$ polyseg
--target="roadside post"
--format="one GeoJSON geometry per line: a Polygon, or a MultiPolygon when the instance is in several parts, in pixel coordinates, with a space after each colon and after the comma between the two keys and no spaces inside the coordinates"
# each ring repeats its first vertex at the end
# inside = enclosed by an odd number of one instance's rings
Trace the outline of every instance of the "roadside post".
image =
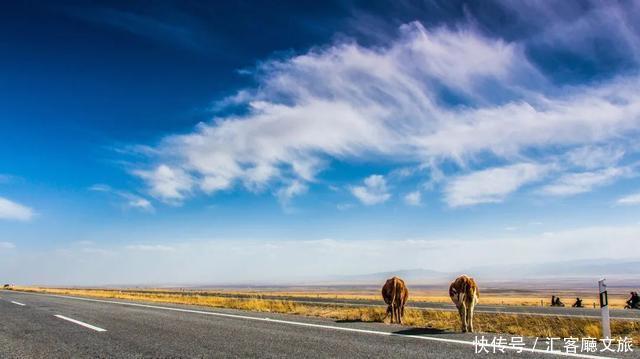
{"type": "Polygon", "coordinates": [[[611,338],[610,323],[608,302],[607,287],[605,283],[605,278],[598,281],[599,291],[599,298],[601,310],[602,333],[604,338],[611,338]]]}

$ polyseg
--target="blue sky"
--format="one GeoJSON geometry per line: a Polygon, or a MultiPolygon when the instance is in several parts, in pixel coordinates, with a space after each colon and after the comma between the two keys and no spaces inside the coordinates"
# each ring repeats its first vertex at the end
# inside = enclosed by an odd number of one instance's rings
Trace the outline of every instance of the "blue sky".
{"type": "Polygon", "coordinates": [[[64,284],[279,281],[410,268],[427,268],[454,271],[489,263],[541,263],[574,259],[638,260],[637,241],[640,236],[640,147],[637,142],[640,125],[640,27],[635,20],[640,13],[637,3],[488,1],[362,2],[354,1],[208,4],[195,2],[72,2],[8,4],[0,16],[0,252],[0,272],[13,282],[64,284]]]}

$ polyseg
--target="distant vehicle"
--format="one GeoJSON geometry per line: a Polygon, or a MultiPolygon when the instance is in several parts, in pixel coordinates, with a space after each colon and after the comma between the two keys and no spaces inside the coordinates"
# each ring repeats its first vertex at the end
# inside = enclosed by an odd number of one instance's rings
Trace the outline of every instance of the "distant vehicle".
{"type": "Polygon", "coordinates": [[[560,307],[565,307],[565,305],[562,301],[561,303],[560,297],[555,297],[557,296],[553,295],[551,301],[551,306],[560,307]]]}
{"type": "Polygon", "coordinates": [[[571,306],[574,307],[578,308],[582,308],[584,307],[582,303],[582,299],[578,297],[577,296],[575,303],[571,306]]]}
{"type": "Polygon", "coordinates": [[[3,287],[5,289],[10,289],[11,287],[11,285],[9,284],[4,284],[3,287]]]}
{"type": "Polygon", "coordinates": [[[625,309],[640,309],[640,297],[637,292],[632,292],[630,293],[630,297],[626,302],[625,309]]]}

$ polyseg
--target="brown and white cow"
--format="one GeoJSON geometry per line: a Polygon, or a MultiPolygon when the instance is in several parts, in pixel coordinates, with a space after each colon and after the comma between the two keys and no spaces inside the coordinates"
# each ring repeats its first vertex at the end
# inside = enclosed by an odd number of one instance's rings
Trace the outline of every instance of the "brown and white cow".
{"type": "Polygon", "coordinates": [[[465,275],[461,275],[452,282],[449,289],[449,294],[452,300],[458,309],[462,324],[462,332],[466,332],[468,331],[473,332],[473,314],[474,308],[478,301],[479,294],[479,290],[474,279],[465,275]]]}
{"type": "Polygon", "coordinates": [[[402,318],[404,314],[404,307],[408,299],[409,292],[403,280],[394,276],[386,281],[382,289],[382,295],[385,302],[388,306],[386,314],[387,316],[391,315],[391,323],[397,323],[402,324],[402,318]]]}

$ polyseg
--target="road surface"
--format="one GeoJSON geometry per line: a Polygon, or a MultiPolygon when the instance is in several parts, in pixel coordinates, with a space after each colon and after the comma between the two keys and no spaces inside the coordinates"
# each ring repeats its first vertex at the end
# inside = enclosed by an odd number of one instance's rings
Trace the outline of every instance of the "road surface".
{"type": "MultiPolygon", "coordinates": [[[[566,357],[560,353],[548,353],[542,340],[537,343],[537,350],[518,353],[507,347],[504,353],[475,354],[474,335],[404,327],[377,323],[345,322],[291,315],[282,315],[164,304],[157,304],[69,297],[8,291],[0,291],[0,358],[80,358],[111,357],[125,358],[152,357],[336,357],[341,358],[404,357],[453,358],[488,357],[554,358],[566,357]]],[[[608,353],[607,357],[635,357],[635,353],[624,354],[608,353]]],[[[532,346],[532,338],[526,338],[528,351],[532,346]]],[[[489,340],[495,335],[485,334],[489,340]]]]}

